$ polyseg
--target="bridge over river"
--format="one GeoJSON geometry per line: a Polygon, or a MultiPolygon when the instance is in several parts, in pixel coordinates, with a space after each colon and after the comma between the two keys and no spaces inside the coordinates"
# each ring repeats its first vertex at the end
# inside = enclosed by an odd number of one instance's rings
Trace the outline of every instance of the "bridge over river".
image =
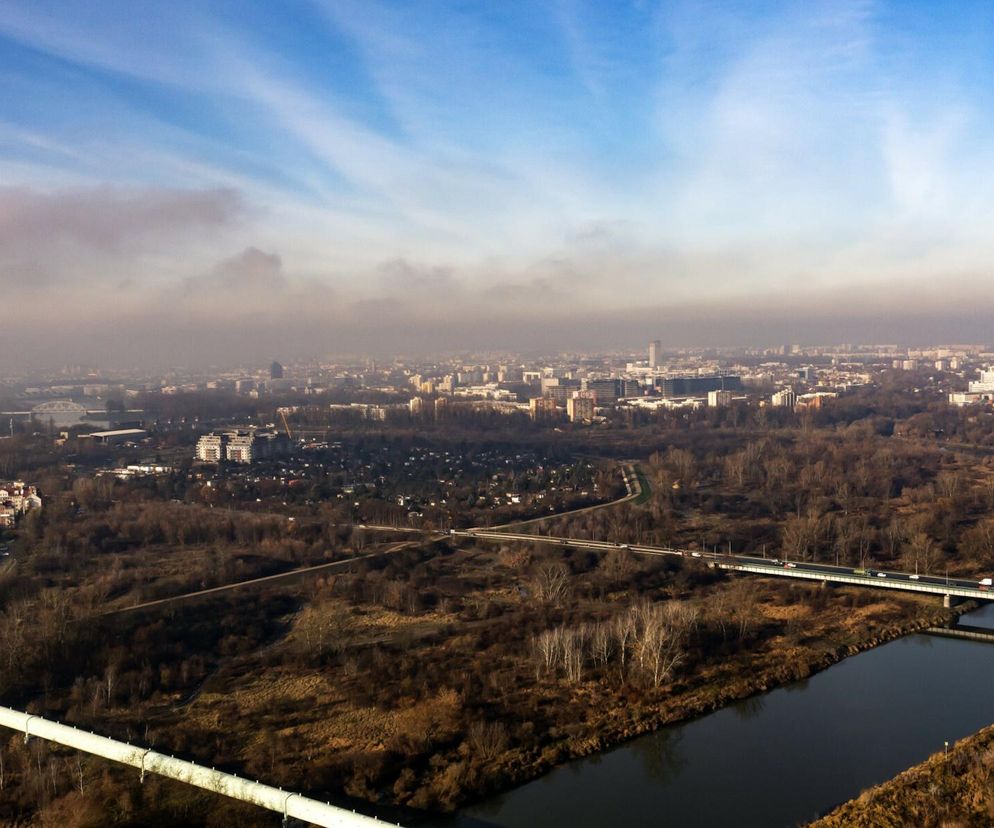
{"type": "Polygon", "coordinates": [[[603,552],[624,549],[638,555],[670,556],[692,558],[715,568],[768,576],[818,581],[826,583],[934,594],[942,597],[948,607],[957,599],[984,601],[994,601],[994,592],[974,580],[904,572],[892,570],[856,570],[852,568],[811,562],[777,560],[760,557],[635,544],[626,544],[559,536],[529,534],[487,529],[450,530],[450,536],[471,538],[492,542],[516,541],[560,545],[603,552]]]}
{"type": "MultiPolygon", "coordinates": [[[[941,595],[948,606],[956,599],[969,599],[982,602],[994,601],[994,594],[978,581],[888,570],[855,570],[851,568],[810,562],[773,560],[760,557],[638,544],[626,544],[561,536],[530,534],[509,530],[525,524],[510,524],[505,528],[452,529],[449,537],[499,543],[511,541],[559,545],[601,552],[626,550],[639,555],[690,558],[714,568],[766,576],[789,578],[879,589],[886,589],[941,595]]],[[[324,803],[183,760],[79,730],[20,711],[0,706],[0,726],[20,731],[25,737],[36,736],[138,768],[142,774],[153,772],[282,813],[285,821],[293,816],[321,826],[371,826],[384,824],[374,819],[324,803]]],[[[927,632],[952,637],[991,641],[993,631],[973,627],[932,628],[927,632]]],[[[415,534],[423,530],[363,524],[358,529],[415,534]]],[[[211,594],[218,591],[303,574],[294,572],[206,591],[211,594]]],[[[637,496],[640,488],[632,486],[626,473],[627,500],[637,496]]],[[[429,538],[444,538],[444,533],[424,530],[423,534],[429,538]]],[[[175,599],[151,602],[147,606],[159,605],[191,596],[179,596],[175,599]]],[[[412,540],[390,546],[388,550],[406,547],[412,540]]],[[[353,559],[326,565],[336,566],[354,563],[353,559]]]]}

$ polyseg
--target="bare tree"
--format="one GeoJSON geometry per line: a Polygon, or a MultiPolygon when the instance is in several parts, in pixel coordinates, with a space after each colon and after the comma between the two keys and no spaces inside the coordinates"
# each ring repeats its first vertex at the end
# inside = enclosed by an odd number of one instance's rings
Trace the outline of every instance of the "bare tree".
{"type": "Polygon", "coordinates": [[[563,670],[569,683],[578,684],[582,677],[585,655],[586,631],[584,627],[576,629],[563,631],[561,650],[563,670]]]}
{"type": "Polygon", "coordinates": [[[105,668],[104,683],[104,688],[106,696],[107,707],[109,708],[113,705],[114,695],[117,685],[118,674],[116,665],[112,663],[105,668]]]}
{"type": "Polygon", "coordinates": [[[994,561],[994,520],[987,519],[979,522],[963,535],[963,544],[969,555],[977,559],[986,566],[990,566],[994,561]]]}
{"type": "Polygon", "coordinates": [[[848,515],[854,498],[854,493],[852,485],[846,479],[842,479],[837,482],[834,494],[836,500],[843,511],[843,515],[848,515]]]}
{"type": "Polygon", "coordinates": [[[613,578],[622,578],[628,575],[637,569],[638,564],[634,556],[629,549],[609,549],[601,560],[599,567],[609,576],[613,578]]]}
{"type": "Polygon", "coordinates": [[[725,478],[739,487],[744,486],[749,472],[749,462],[745,451],[741,451],[727,456],[724,461],[725,478]]]}
{"type": "Polygon", "coordinates": [[[856,545],[856,550],[860,567],[864,566],[874,542],[876,531],[869,524],[865,516],[860,518],[857,524],[855,537],[856,545]]]}
{"type": "Polygon", "coordinates": [[[792,516],[788,518],[784,526],[782,540],[785,557],[802,560],[806,560],[813,555],[823,530],[823,522],[819,515],[812,513],[805,516],[792,516]]]}
{"type": "Polygon", "coordinates": [[[548,601],[552,603],[559,604],[563,602],[568,598],[571,591],[571,574],[569,568],[560,562],[541,566],[533,580],[533,588],[535,596],[538,600],[548,601]]]}
{"type": "Polygon", "coordinates": [[[5,668],[3,672],[9,675],[13,673],[17,657],[25,642],[26,608],[22,602],[13,602],[0,616],[0,650],[5,668]]]}
{"type": "Polygon", "coordinates": [[[910,555],[917,573],[920,569],[923,573],[929,573],[937,562],[938,556],[935,542],[924,531],[918,531],[909,540],[910,555]]]}
{"type": "Polygon", "coordinates": [[[84,793],[84,765],[81,752],[77,752],[74,763],[77,777],[79,793],[84,793]]]}
{"type": "Polygon", "coordinates": [[[739,639],[744,638],[756,620],[757,608],[757,592],[755,583],[752,579],[738,578],[727,591],[729,595],[729,599],[737,626],[739,639]]]}
{"type": "Polygon", "coordinates": [[[551,673],[554,669],[557,662],[559,637],[558,628],[553,630],[546,630],[532,638],[532,648],[537,662],[536,675],[538,676],[540,670],[545,674],[551,673]]]}
{"type": "Polygon", "coordinates": [[[726,642],[731,613],[729,596],[727,591],[722,588],[713,592],[707,599],[707,608],[710,615],[713,620],[718,626],[721,632],[722,640],[726,642]]]}
{"type": "Polygon", "coordinates": [[[643,603],[636,606],[635,611],[638,632],[637,645],[637,654],[640,670],[646,676],[651,676],[652,687],[657,687],[668,677],[685,656],[681,643],[681,633],[682,619],[679,614],[661,606],[643,603]]]}
{"type": "Polygon", "coordinates": [[[601,622],[594,625],[590,636],[591,654],[595,663],[603,667],[607,664],[611,657],[613,649],[612,631],[607,622],[601,622]]]}
{"type": "Polygon", "coordinates": [[[507,729],[503,722],[490,722],[477,720],[470,724],[467,733],[467,741],[473,753],[481,759],[487,761],[495,759],[508,748],[508,740],[507,729]]]}
{"type": "Polygon", "coordinates": [[[956,496],[960,488],[962,481],[961,475],[957,472],[953,471],[945,471],[937,475],[936,484],[940,496],[952,499],[956,496]]]}
{"type": "Polygon", "coordinates": [[[671,449],[667,454],[665,460],[671,467],[682,483],[685,488],[691,488],[696,479],[697,471],[697,465],[694,456],[691,452],[684,449],[671,449]]]}
{"type": "Polygon", "coordinates": [[[611,629],[616,645],[619,661],[621,678],[624,679],[628,652],[635,632],[634,616],[630,611],[615,617],[611,623],[611,629]]]}
{"type": "Polygon", "coordinates": [[[896,516],[891,519],[886,528],[882,530],[882,536],[886,553],[889,558],[896,558],[903,543],[907,540],[908,530],[905,522],[899,517],[896,516]]]}

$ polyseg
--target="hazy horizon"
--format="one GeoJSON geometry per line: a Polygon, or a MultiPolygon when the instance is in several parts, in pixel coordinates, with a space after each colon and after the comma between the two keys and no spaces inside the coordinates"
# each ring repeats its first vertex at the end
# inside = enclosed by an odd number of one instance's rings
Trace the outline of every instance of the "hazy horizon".
{"type": "Polygon", "coordinates": [[[668,346],[772,345],[783,342],[987,342],[991,337],[994,161],[988,140],[994,126],[994,11],[984,4],[875,3],[598,3],[412,4],[329,2],[166,4],[35,2],[10,1],[0,15],[0,71],[7,93],[0,121],[0,340],[5,365],[18,368],[76,362],[116,365],[287,360],[330,352],[387,354],[480,349],[620,349],[658,338],[668,346]]]}

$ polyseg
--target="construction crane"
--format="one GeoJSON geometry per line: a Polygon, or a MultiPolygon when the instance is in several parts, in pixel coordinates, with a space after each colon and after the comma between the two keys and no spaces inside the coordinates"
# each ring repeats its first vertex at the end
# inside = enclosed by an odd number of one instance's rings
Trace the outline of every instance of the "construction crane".
{"type": "Polygon", "coordinates": [[[286,432],[289,439],[292,441],[293,439],[286,415],[286,410],[280,406],[277,410],[281,418],[286,432]]]}

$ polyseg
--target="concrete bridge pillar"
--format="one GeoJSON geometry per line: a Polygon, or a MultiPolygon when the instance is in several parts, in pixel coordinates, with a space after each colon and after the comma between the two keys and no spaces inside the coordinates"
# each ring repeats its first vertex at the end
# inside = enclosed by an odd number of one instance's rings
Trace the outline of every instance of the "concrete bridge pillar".
{"type": "Polygon", "coordinates": [[[947,594],[943,596],[943,607],[947,609],[953,608],[958,603],[959,599],[956,597],[947,594]]]}

